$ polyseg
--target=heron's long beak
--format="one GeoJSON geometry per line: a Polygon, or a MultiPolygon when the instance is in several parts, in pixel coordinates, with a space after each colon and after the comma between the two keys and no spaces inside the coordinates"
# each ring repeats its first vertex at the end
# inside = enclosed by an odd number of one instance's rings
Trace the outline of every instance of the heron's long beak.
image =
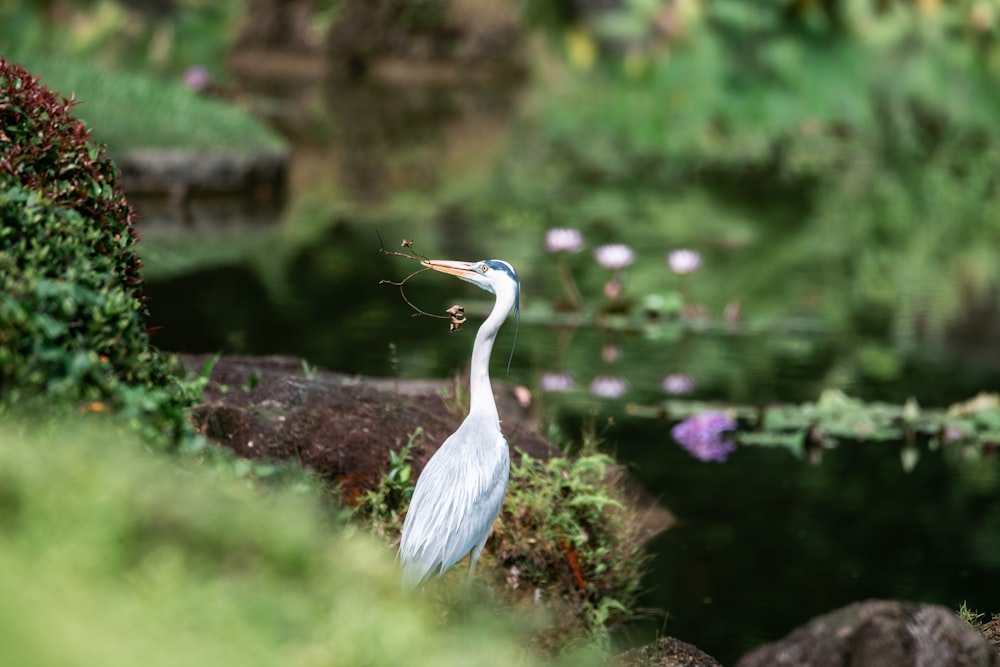
{"type": "Polygon", "coordinates": [[[424,267],[437,271],[461,277],[466,277],[471,273],[476,273],[473,268],[473,263],[459,261],[437,260],[422,260],[421,263],[424,267]]]}

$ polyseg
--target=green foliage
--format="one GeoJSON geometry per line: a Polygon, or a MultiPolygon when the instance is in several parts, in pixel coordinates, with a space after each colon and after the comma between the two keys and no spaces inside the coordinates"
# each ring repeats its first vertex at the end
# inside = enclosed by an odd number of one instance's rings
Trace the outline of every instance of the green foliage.
{"type": "Polygon", "coordinates": [[[73,112],[92,129],[94,137],[115,154],[139,148],[152,148],[216,150],[223,149],[239,153],[282,149],[285,143],[279,136],[253,117],[243,108],[225,101],[205,97],[185,88],[180,82],[159,80],[148,75],[119,70],[70,58],[56,58],[47,53],[28,52],[17,56],[34,72],[41,73],[51,89],[72,93],[81,103],[73,112]]]}
{"type": "Polygon", "coordinates": [[[304,359],[302,359],[301,362],[303,374],[305,378],[310,380],[315,379],[319,376],[319,371],[318,367],[310,364],[304,359]]]}
{"type": "Polygon", "coordinates": [[[648,560],[643,551],[634,515],[630,512],[618,482],[620,474],[612,458],[588,451],[576,458],[556,457],[544,462],[524,454],[512,468],[507,497],[491,543],[496,566],[494,579],[506,596],[519,605],[539,598],[559,616],[554,627],[548,631],[548,641],[558,639],[560,643],[585,636],[606,640],[608,631],[634,616],[633,609],[648,560]]]}
{"type": "MultiPolygon", "coordinates": [[[[86,127],[71,115],[75,102],[55,94],[34,77],[22,66],[0,57],[0,126],[3,132],[3,151],[0,155],[0,174],[4,179],[5,189],[17,184],[43,195],[58,206],[71,209],[89,220],[104,233],[100,238],[89,240],[95,250],[107,254],[115,260],[114,268],[125,288],[134,297],[140,280],[139,261],[134,249],[133,213],[117,183],[117,170],[102,148],[90,143],[86,127]]],[[[18,238],[22,232],[7,235],[5,246],[28,243],[18,238]]],[[[55,257],[55,261],[66,260],[63,251],[55,257]]]]}
{"type": "Polygon", "coordinates": [[[958,613],[962,620],[973,626],[978,626],[981,622],[984,616],[984,614],[971,609],[967,605],[966,601],[963,601],[960,606],[958,613]]]}
{"type": "Polygon", "coordinates": [[[0,2],[0,40],[8,54],[13,51],[50,54],[61,60],[81,60],[168,73],[178,73],[191,66],[206,66],[218,77],[224,74],[224,65],[234,31],[245,4],[237,0],[218,0],[211,2],[184,0],[154,7],[134,8],[116,0],[69,0],[53,7],[53,3],[0,2]],[[61,20],[64,13],[71,15],[71,20],[61,20]]]}
{"type": "Polygon", "coordinates": [[[4,140],[0,160],[0,385],[4,390],[2,405],[25,399],[56,398],[95,411],[114,410],[131,419],[150,418],[149,430],[170,442],[189,432],[183,413],[198,386],[177,382],[171,375],[170,362],[149,345],[145,322],[146,312],[140,293],[139,261],[136,254],[132,211],[117,184],[117,171],[100,147],[90,144],[85,127],[70,114],[73,103],[52,93],[21,67],[0,58],[0,127],[4,140]]]}
{"type": "MultiPolygon", "coordinates": [[[[119,368],[125,379],[143,371],[152,356],[144,333],[143,308],[137,296],[118,286],[122,283],[114,255],[100,251],[107,238],[106,232],[73,209],[60,207],[42,196],[6,180],[6,186],[0,194],[0,237],[4,253],[0,257],[3,285],[0,310],[3,316],[0,337],[4,342],[0,356],[0,376],[15,392],[55,384],[101,386],[101,376],[119,368]],[[138,364],[132,357],[137,354],[143,355],[138,364]]],[[[101,392],[84,398],[100,399],[101,392]]]]}
{"type": "Polygon", "coordinates": [[[539,664],[524,651],[521,628],[511,619],[473,611],[444,623],[426,598],[401,595],[397,567],[372,540],[361,534],[348,535],[327,517],[312,489],[276,487],[265,495],[238,476],[229,476],[218,466],[183,465],[144,450],[141,442],[104,419],[77,419],[26,426],[21,420],[5,419],[0,430],[0,520],[5,538],[0,556],[0,635],[5,663],[40,667],[90,665],[269,665],[468,665],[471,657],[480,665],[539,664]]]}
{"type": "Polygon", "coordinates": [[[415,443],[424,439],[423,427],[418,427],[410,435],[406,444],[397,451],[389,451],[389,467],[385,474],[379,479],[375,487],[361,496],[353,511],[353,517],[369,525],[376,534],[389,537],[394,541],[401,535],[403,516],[416,484],[412,478],[411,451],[415,443]]]}

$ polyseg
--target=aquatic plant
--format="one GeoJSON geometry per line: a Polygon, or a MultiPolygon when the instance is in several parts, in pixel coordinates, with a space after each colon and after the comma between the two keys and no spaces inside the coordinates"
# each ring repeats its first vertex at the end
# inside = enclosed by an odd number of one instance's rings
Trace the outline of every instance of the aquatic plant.
{"type": "Polygon", "coordinates": [[[689,274],[700,268],[702,262],[702,258],[700,254],[692,250],[684,249],[678,249],[670,252],[667,257],[667,264],[674,273],[681,275],[689,274]]]}
{"type": "Polygon", "coordinates": [[[672,373],[663,378],[661,386],[665,393],[676,395],[690,393],[695,389],[696,385],[695,381],[688,375],[681,373],[672,373]]]}
{"type": "Polygon", "coordinates": [[[569,391],[574,387],[575,383],[571,374],[565,372],[553,371],[546,371],[541,374],[539,378],[539,385],[543,392],[564,392],[569,391]]]}
{"type": "Polygon", "coordinates": [[[610,271],[618,271],[631,265],[635,260],[635,251],[629,246],[622,243],[611,243],[598,246],[594,252],[595,259],[601,267],[610,271]]]}
{"type": "Polygon", "coordinates": [[[580,252],[583,247],[583,235],[578,229],[568,228],[553,228],[548,230],[545,235],[545,245],[547,250],[558,255],[558,268],[560,281],[566,301],[566,305],[573,310],[579,310],[582,306],[583,300],[571,272],[565,254],[580,252]]]}
{"type": "Polygon", "coordinates": [[[605,374],[595,377],[591,382],[589,387],[592,394],[598,398],[611,399],[619,398],[627,392],[628,384],[624,378],[618,376],[605,374]]]}
{"type": "Polygon", "coordinates": [[[703,461],[724,462],[736,447],[735,443],[724,438],[726,433],[737,428],[737,422],[724,412],[716,411],[709,411],[697,414],[682,421],[674,426],[671,430],[671,435],[683,448],[696,458],[703,461]]]}
{"type": "Polygon", "coordinates": [[[545,241],[546,249],[552,253],[572,253],[579,252],[583,247],[583,238],[580,230],[571,228],[553,228],[548,230],[545,235],[545,241]]]}

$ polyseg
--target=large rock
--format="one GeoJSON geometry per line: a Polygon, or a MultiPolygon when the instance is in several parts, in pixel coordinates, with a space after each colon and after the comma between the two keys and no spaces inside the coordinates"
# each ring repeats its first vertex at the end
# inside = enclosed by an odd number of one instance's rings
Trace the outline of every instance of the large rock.
{"type": "Polygon", "coordinates": [[[758,648],[741,658],[735,667],[1000,667],[1000,656],[986,638],[948,609],[940,606],[892,600],[871,600],[852,604],[815,619],[778,641],[758,648]]]}
{"type": "MultiPolygon", "coordinates": [[[[293,459],[318,472],[327,480],[337,482],[346,500],[374,486],[388,466],[389,451],[402,448],[420,426],[424,437],[417,439],[412,452],[414,469],[418,473],[448,435],[455,431],[465,416],[463,408],[454,401],[451,382],[415,381],[362,378],[324,371],[306,373],[300,359],[281,356],[257,357],[222,356],[213,368],[201,403],[192,412],[196,425],[206,436],[248,458],[293,459]]],[[[507,388],[499,387],[496,392],[505,434],[514,449],[545,459],[560,453],[534,430],[534,426],[507,388]]],[[[180,360],[190,371],[198,372],[211,357],[204,355],[181,355],[180,360]]]]}
{"type": "Polygon", "coordinates": [[[114,157],[120,170],[122,186],[136,210],[139,230],[143,238],[169,236],[185,232],[208,230],[215,232],[273,225],[279,218],[285,201],[288,157],[284,150],[262,150],[252,153],[228,150],[150,149],[134,149],[114,157]]]}
{"type": "MultiPolygon", "coordinates": [[[[247,357],[223,355],[213,367],[200,404],[193,411],[193,420],[201,433],[245,458],[295,460],[333,482],[348,503],[375,486],[389,466],[389,451],[398,451],[420,427],[423,433],[410,452],[416,476],[436,450],[464,419],[466,408],[456,402],[454,382],[440,380],[403,380],[351,376],[322,370],[306,372],[301,359],[284,356],[247,357]]],[[[538,433],[536,423],[519,403],[511,387],[497,382],[494,389],[502,425],[516,461],[522,452],[540,460],[562,455],[560,451],[538,433]]],[[[633,510],[641,539],[647,540],[673,525],[675,517],[629,477],[623,469],[611,470],[611,482],[621,485],[633,510]]],[[[190,372],[198,373],[212,357],[208,355],[180,355],[180,361],[190,372]]]]}

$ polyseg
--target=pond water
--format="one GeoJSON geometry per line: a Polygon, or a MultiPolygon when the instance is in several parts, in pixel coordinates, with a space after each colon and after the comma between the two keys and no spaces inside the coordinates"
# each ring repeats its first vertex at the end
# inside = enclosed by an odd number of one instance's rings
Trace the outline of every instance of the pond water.
{"type": "MultiPolygon", "coordinates": [[[[618,325],[555,326],[540,310],[526,308],[510,373],[502,372],[514,337],[510,322],[501,334],[494,353],[493,377],[531,388],[537,411],[572,437],[592,422],[606,445],[646,489],[676,515],[679,523],[649,544],[654,559],[641,605],[667,613],[633,625],[620,633],[622,643],[646,643],[662,632],[693,643],[728,665],[758,642],[776,639],[813,616],[864,598],[903,598],[1000,612],[1000,462],[964,457],[958,450],[923,447],[916,467],[903,471],[900,443],[844,443],[811,462],[781,448],[741,447],[725,463],[702,463],[671,441],[668,423],[629,415],[628,405],[653,405],[667,397],[661,385],[666,374],[683,373],[697,381],[690,398],[757,404],[814,400],[835,376],[840,352],[858,342],[848,333],[796,325],[748,327],[637,319],[618,325]],[[625,378],[627,393],[617,399],[600,399],[590,391],[591,382],[600,375],[625,378]],[[569,392],[544,394],[538,380],[547,371],[567,372],[575,383],[569,392]]],[[[335,371],[381,376],[424,377],[453,375],[466,365],[472,342],[472,327],[456,336],[437,320],[413,316],[395,288],[378,282],[405,274],[399,260],[381,255],[374,231],[345,223],[269,261],[268,249],[240,250],[249,231],[234,236],[219,260],[150,275],[146,289],[157,346],[170,351],[296,355],[335,371]]],[[[861,398],[900,402],[913,395],[924,405],[942,406],[1000,386],[1000,369],[927,348],[913,347],[899,355],[902,370],[889,380],[848,381],[839,388],[861,398]]],[[[435,313],[456,300],[465,304],[473,325],[490,304],[472,287],[441,277],[422,276],[407,294],[435,313]]],[[[291,171],[301,175],[323,159],[312,146],[303,146],[291,171]]],[[[169,243],[151,241],[144,253],[154,268],[178,249],[169,243]]],[[[365,168],[378,170],[380,189],[402,177],[373,162],[365,168]]],[[[202,243],[187,230],[189,246],[202,243]]]]}

